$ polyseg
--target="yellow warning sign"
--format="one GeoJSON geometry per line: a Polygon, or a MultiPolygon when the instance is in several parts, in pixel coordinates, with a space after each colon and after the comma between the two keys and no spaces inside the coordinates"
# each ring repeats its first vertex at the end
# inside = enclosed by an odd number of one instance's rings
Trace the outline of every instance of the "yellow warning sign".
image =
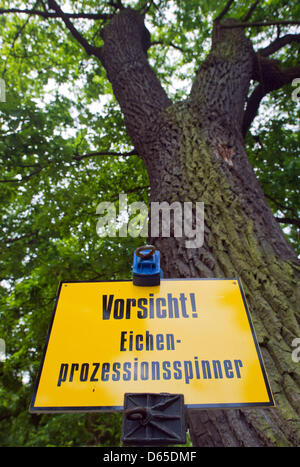
{"type": "Polygon", "coordinates": [[[92,282],[61,282],[42,361],[30,408],[31,412],[110,410],[119,410],[123,408],[124,393],[174,393],[183,394],[185,403],[189,408],[259,406],[273,406],[274,402],[253,327],[240,282],[236,279],[164,279],[159,286],[149,287],[136,286],[130,281],[92,282]]]}

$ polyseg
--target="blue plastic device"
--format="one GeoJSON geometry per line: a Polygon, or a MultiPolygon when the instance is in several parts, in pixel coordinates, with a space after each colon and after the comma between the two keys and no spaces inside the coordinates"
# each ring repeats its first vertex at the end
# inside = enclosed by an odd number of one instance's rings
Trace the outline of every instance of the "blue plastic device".
{"type": "Polygon", "coordinates": [[[160,285],[160,279],[162,276],[162,272],[160,268],[160,253],[154,246],[150,245],[146,245],[141,247],[140,247],[134,252],[133,263],[133,284],[139,286],[153,286],[160,285]]]}

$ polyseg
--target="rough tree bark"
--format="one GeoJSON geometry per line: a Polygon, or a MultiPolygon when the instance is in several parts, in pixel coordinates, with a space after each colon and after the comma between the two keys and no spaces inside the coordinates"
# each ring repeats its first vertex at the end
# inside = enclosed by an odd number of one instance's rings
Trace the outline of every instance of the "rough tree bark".
{"type": "MultiPolygon", "coordinates": [[[[150,201],[187,202],[203,201],[205,205],[205,239],[203,247],[196,249],[185,249],[185,238],[161,238],[151,239],[162,252],[164,275],[170,277],[241,277],[276,402],[276,408],[261,409],[189,411],[189,425],[194,446],[287,446],[300,444],[300,382],[299,365],[291,360],[291,341],[300,335],[300,319],[297,305],[300,295],[297,285],[300,275],[300,268],[295,254],[287,243],[265,200],[245,151],[243,132],[244,109],[250,81],[258,74],[266,80],[273,61],[261,61],[241,28],[229,28],[235,20],[226,20],[226,29],[216,21],[213,33],[211,51],[197,73],[189,98],[180,103],[172,104],[147,61],[147,50],[150,45],[150,36],[139,13],[125,9],[113,18],[102,34],[105,43],[98,55],[105,69],[125,118],[127,130],[138,153],[145,162],[149,175],[151,190],[150,201]]],[[[280,87],[280,78],[276,85],[280,87]]]]}

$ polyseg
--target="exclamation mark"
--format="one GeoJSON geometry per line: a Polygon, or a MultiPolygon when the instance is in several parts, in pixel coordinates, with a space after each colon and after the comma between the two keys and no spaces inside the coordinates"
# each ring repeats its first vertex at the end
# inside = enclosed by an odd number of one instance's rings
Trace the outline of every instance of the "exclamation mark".
{"type": "Polygon", "coordinates": [[[192,309],[192,316],[193,318],[197,318],[198,316],[197,311],[196,313],[196,309],[195,294],[194,293],[190,293],[190,298],[192,309]]]}

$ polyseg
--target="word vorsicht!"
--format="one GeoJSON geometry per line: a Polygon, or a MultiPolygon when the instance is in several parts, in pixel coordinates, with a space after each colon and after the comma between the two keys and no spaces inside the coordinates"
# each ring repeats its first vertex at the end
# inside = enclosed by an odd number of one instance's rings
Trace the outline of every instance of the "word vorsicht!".
{"type": "Polygon", "coordinates": [[[108,320],[111,318],[118,320],[123,319],[130,319],[133,314],[136,314],[137,318],[141,319],[154,318],[164,319],[165,318],[191,318],[189,317],[197,318],[198,314],[196,310],[195,295],[194,293],[190,293],[188,298],[184,293],[179,293],[179,298],[173,297],[172,293],[167,294],[167,299],[163,297],[157,297],[151,292],[148,297],[142,297],[138,299],[134,298],[126,298],[128,299],[117,298],[117,300],[113,294],[102,296],[102,320],[108,320]],[[188,313],[188,307],[192,310],[188,313]]]}

